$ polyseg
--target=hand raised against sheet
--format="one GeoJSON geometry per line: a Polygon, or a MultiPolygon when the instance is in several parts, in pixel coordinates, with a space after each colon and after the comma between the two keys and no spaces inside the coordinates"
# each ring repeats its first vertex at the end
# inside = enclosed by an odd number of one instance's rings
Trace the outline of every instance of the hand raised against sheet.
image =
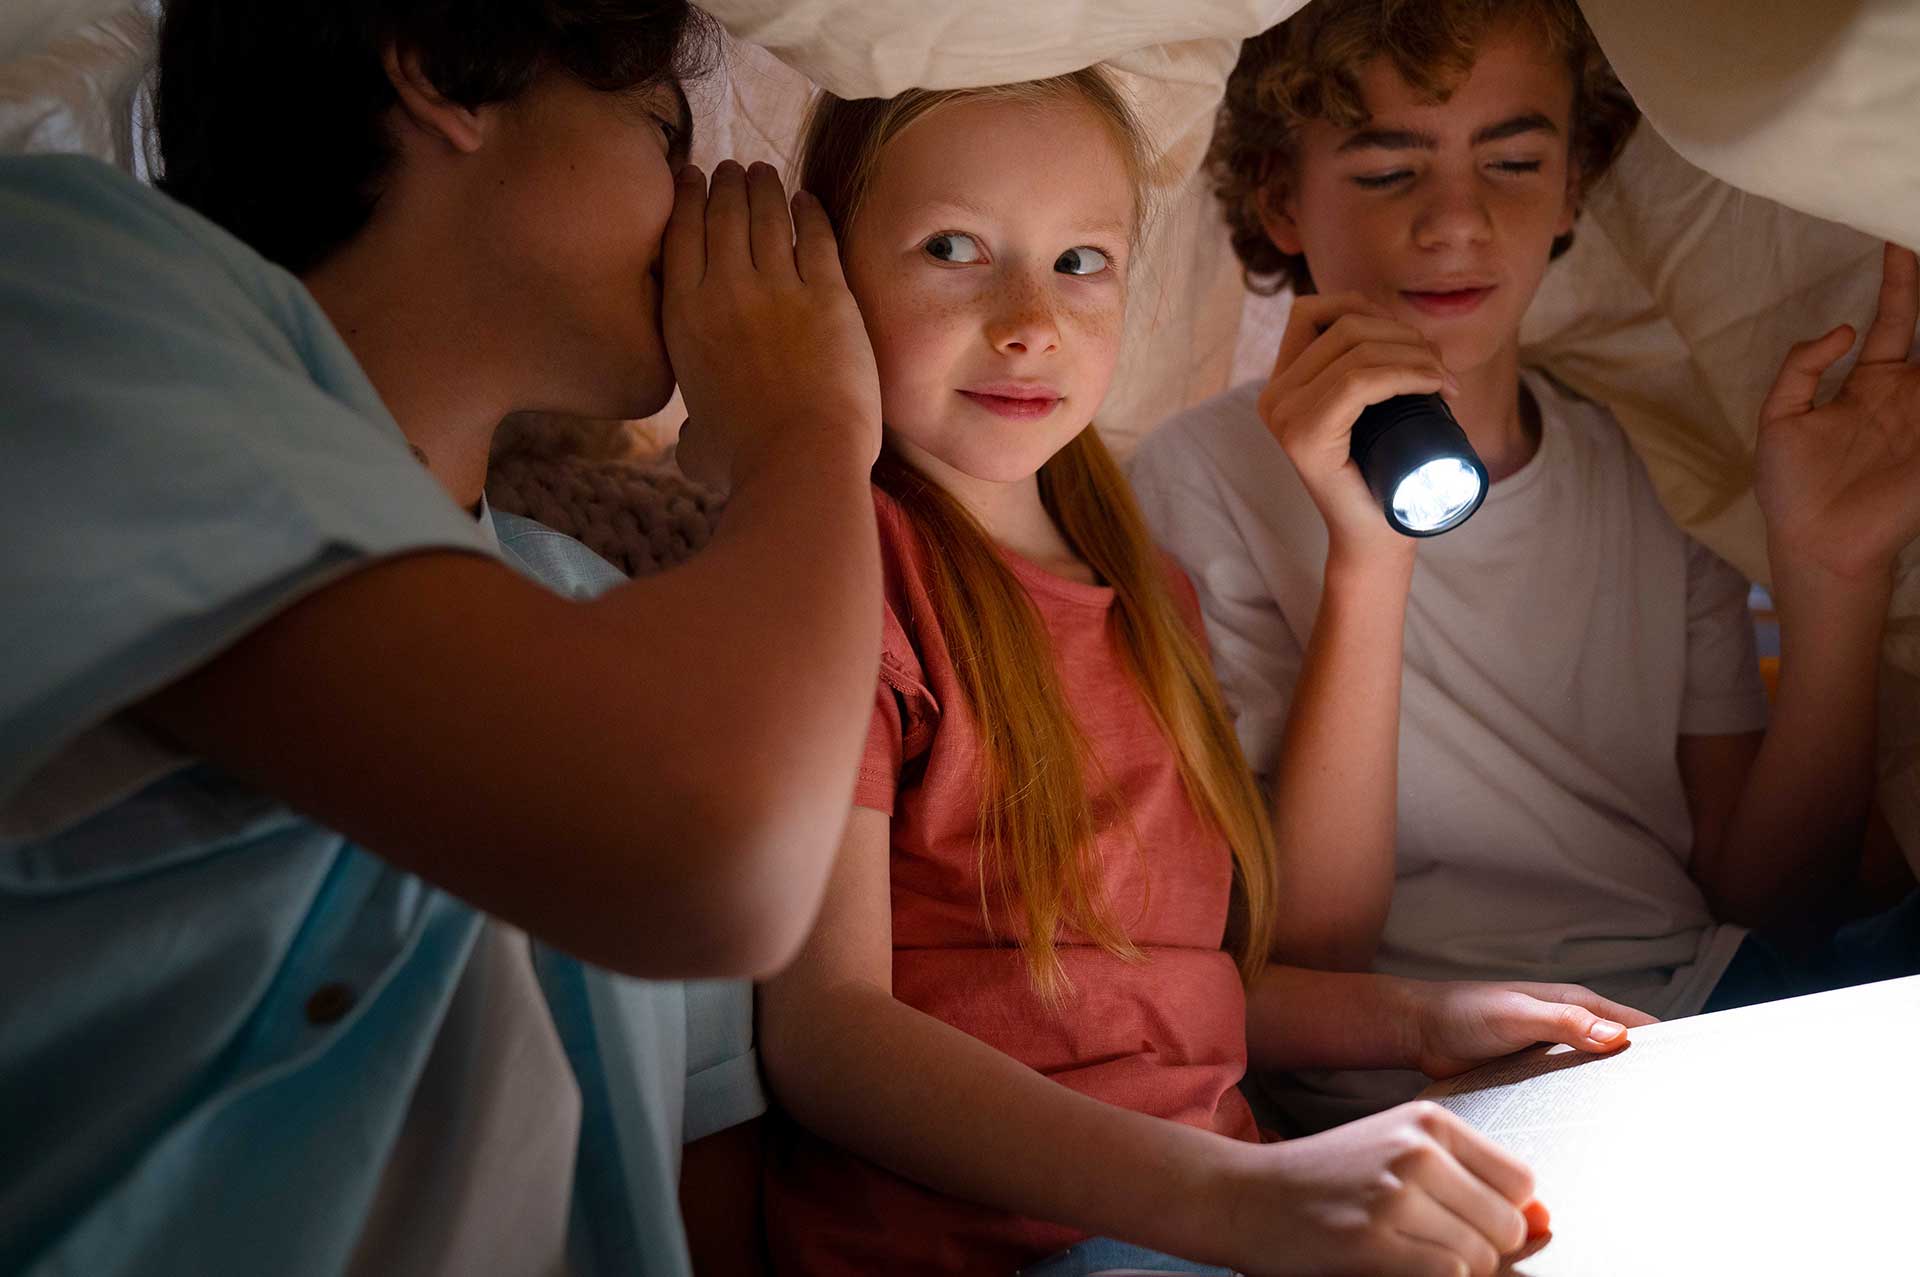
{"type": "Polygon", "coordinates": [[[1920,366],[1910,356],[1920,304],[1920,265],[1911,251],[1890,244],[1886,247],[1878,308],[1856,362],[1835,397],[1815,406],[1817,381],[1853,345],[1854,329],[1845,324],[1790,349],[1761,410],[1756,452],[1756,494],[1766,520],[1775,570],[1816,569],[1832,577],[1862,581],[1886,578],[1896,557],[1920,532],[1920,366]]]}

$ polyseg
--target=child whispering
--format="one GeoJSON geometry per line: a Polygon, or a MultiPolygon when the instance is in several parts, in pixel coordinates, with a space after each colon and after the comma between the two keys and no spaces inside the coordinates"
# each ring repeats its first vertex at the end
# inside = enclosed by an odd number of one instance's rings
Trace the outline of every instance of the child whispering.
{"type": "Polygon", "coordinates": [[[880,366],[885,447],[873,478],[886,584],[882,673],[852,815],[818,925],[798,962],[761,990],[761,1043],[771,1084],[793,1120],[776,1141],[766,1200],[775,1266],[790,1273],[1087,1271],[1104,1266],[1197,1272],[1490,1271],[1525,1239],[1531,1177],[1517,1161],[1433,1106],[1412,1104],[1312,1140],[1266,1144],[1236,1086],[1248,1066],[1405,1066],[1444,1075],[1543,1038],[1608,1051],[1646,1018],[1571,986],[1443,984],[1286,968],[1269,961],[1280,882],[1270,827],[1212,675],[1192,586],[1153,543],[1092,423],[1116,365],[1145,187],[1143,150],[1126,102],[1098,69],[1016,86],[818,103],[806,134],[801,182],[828,209],[880,366]]]}

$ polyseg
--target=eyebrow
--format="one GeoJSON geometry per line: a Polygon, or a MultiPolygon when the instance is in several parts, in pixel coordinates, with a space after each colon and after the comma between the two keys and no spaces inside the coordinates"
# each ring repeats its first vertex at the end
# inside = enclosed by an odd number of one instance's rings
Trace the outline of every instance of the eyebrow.
{"type": "MultiPolygon", "coordinates": [[[[1438,146],[1438,140],[1430,134],[1404,130],[1364,129],[1355,133],[1337,148],[1337,153],[1343,154],[1370,149],[1403,150],[1435,150],[1438,146]]],[[[1559,130],[1547,116],[1538,112],[1528,112],[1480,129],[1473,134],[1470,143],[1475,146],[1536,132],[1558,137],[1559,130]]]]}
{"type": "MultiPolygon", "coordinates": [[[[930,200],[924,207],[939,211],[951,211],[984,221],[992,221],[996,215],[995,211],[961,197],[930,200]]],[[[1131,233],[1125,223],[1116,221],[1075,222],[1072,230],[1076,233],[1104,234],[1125,238],[1131,233]]]]}

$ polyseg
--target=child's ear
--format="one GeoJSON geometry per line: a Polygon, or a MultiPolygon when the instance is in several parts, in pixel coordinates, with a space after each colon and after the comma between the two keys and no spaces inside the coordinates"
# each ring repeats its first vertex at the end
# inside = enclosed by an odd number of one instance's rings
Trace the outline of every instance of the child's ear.
{"type": "Polygon", "coordinates": [[[1299,230],[1292,213],[1292,198],[1280,183],[1272,182],[1262,189],[1258,203],[1262,224],[1270,241],[1283,253],[1292,256],[1302,255],[1304,249],[1299,230]]]}
{"type": "Polygon", "coordinates": [[[411,123],[427,133],[442,140],[461,153],[471,153],[479,149],[484,139],[484,122],[480,112],[448,98],[422,69],[417,53],[388,45],[383,58],[385,72],[399,99],[399,107],[411,123]]]}
{"type": "Polygon", "coordinates": [[[1569,161],[1562,209],[1555,228],[1556,239],[1572,231],[1580,209],[1582,192],[1581,173],[1578,164],[1569,161]]]}

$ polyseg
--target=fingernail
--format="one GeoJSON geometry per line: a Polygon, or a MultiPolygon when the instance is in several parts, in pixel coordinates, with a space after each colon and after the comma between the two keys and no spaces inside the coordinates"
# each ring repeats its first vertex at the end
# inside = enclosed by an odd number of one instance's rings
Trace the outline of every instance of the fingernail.
{"type": "Polygon", "coordinates": [[[683,182],[704,182],[706,176],[698,166],[690,162],[681,166],[676,175],[677,180],[683,182]]]}
{"type": "Polygon", "coordinates": [[[1601,1020],[1596,1022],[1590,1029],[1588,1035],[1591,1040],[1604,1043],[1614,1041],[1625,1031],[1624,1026],[1619,1023],[1601,1020]]]}

